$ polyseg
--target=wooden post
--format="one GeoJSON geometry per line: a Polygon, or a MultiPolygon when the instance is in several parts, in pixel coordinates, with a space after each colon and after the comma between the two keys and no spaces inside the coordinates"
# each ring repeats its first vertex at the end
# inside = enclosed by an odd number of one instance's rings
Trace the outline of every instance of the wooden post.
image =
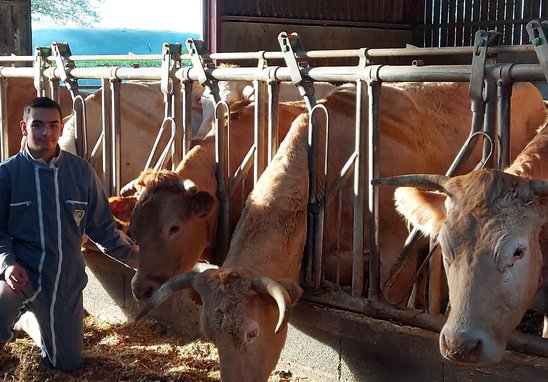
{"type": "Polygon", "coordinates": [[[0,56],[7,56],[12,54],[19,55],[32,55],[32,49],[31,13],[31,0],[2,0],[0,4],[0,56]]]}

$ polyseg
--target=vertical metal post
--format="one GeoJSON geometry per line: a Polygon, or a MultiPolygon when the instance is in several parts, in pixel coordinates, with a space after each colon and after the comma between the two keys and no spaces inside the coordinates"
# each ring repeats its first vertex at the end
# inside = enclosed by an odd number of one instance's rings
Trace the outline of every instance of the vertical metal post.
{"type": "MultiPolygon", "coordinates": [[[[486,79],[485,84],[485,112],[483,130],[491,139],[494,143],[496,132],[496,127],[497,95],[497,84],[491,79],[486,79]]],[[[487,161],[487,167],[493,167],[493,158],[492,156],[488,158],[491,150],[490,142],[486,139],[484,141],[482,153],[482,159],[487,161]]]]}
{"type": "Polygon", "coordinates": [[[181,85],[180,81],[173,80],[173,94],[172,96],[173,100],[172,104],[173,108],[172,116],[175,123],[172,123],[172,129],[171,133],[173,138],[172,151],[172,170],[175,170],[178,165],[181,161],[183,156],[184,133],[182,128],[177,128],[179,122],[183,120],[183,114],[182,110],[181,105],[183,106],[181,100],[182,96],[181,91],[181,85]]]}
{"type": "Polygon", "coordinates": [[[182,143],[182,157],[186,156],[186,154],[190,151],[192,138],[192,94],[193,82],[189,80],[183,80],[182,83],[182,120],[183,118],[182,131],[183,135],[182,138],[183,142],[182,143]]]}
{"type": "Polygon", "coordinates": [[[117,195],[121,187],[121,149],[120,151],[121,143],[121,122],[120,99],[120,85],[121,81],[118,79],[110,79],[110,83],[112,95],[111,99],[112,105],[111,109],[112,115],[111,124],[112,122],[112,138],[111,142],[112,148],[111,160],[112,172],[111,171],[112,179],[109,196],[117,195]]]}
{"type": "Polygon", "coordinates": [[[322,277],[323,238],[326,198],[326,186],[327,160],[328,153],[327,146],[327,138],[329,134],[329,122],[328,111],[324,105],[315,105],[309,113],[308,150],[309,180],[308,220],[307,229],[307,241],[305,251],[306,255],[305,268],[305,283],[315,289],[319,289],[322,277]],[[323,163],[319,162],[320,155],[319,151],[321,146],[324,151],[323,163]],[[325,125],[320,120],[319,114],[321,110],[324,113],[325,125]],[[320,133],[322,128],[325,128],[325,134],[320,133]],[[319,140],[323,135],[326,141],[319,140]]]}
{"type": "MultiPolygon", "coordinates": [[[[7,112],[7,78],[0,77],[0,124],[1,132],[0,137],[1,141],[0,145],[1,153],[0,160],[2,161],[6,160],[9,156],[9,152],[8,121],[9,123],[7,112]]],[[[21,109],[21,113],[23,112],[21,109]]]]}
{"type": "Polygon", "coordinates": [[[510,129],[511,107],[512,83],[509,82],[502,78],[497,81],[497,129],[498,139],[497,139],[499,151],[498,152],[497,169],[504,169],[510,165],[510,129]]]}
{"type": "Polygon", "coordinates": [[[103,185],[107,193],[111,196],[112,184],[112,169],[111,165],[112,161],[112,152],[111,115],[111,95],[109,83],[107,79],[101,79],[102,101],[102,132],[103,140],[102,144],[103,150],[102,149],[103,157],[103,185]]]}
{"type": "Polygon", "coordinates": [[[380,83],[376,81],[370,81],[368,84],[368,109],[369,119],[367,143],[368,151],[368,173],[369,175],[367,180],[368,192],[369,224],[370,229],[369,236],[370,243],[369,250],[369,289],[368,294],[369,298],[374,297],[380,293],[380,265],[379,234],[379,202],[378,189],[371,184],[371,179],[376,179],[379,175],[378,167],[379,157],[379,139],[378,102],[381,90],[380,83]]]}
{"type": "Polygon", "coordinates": [[[364,224],[366,191],[367,180],[366,176],[367,154],[368,124],[369,112],[369,100],[367,96],[368,88],[367,82],[363,80],[358,80],[356,84],[356,107],[355,130],[355,151],[354,174],[353,197],[353,251],[352,284],[352,296],[361,296],[364,289],[364,224]]]}
{"type": "Polygon", "coordinates": [[[264,171],[267,165],[267,141],[268,143],[267,130],[265,125],[266,109],[266,85],[263,81],[255,80],[253,82],[255,90],[255,101],[254,124],[254,141],[255,147],[254,170],[254,184],[256,184],[261,175],[264,171]]]}
{"type": "Polygon", "coordinates": [[[217,190],[217,197],[219,201],[219,217],[217,231],[217,249],[216,264],[222,264],[229,248],[230,228],[230,197],[231,193],[230,186],[230,171],[229,156],[230,144],[229,140],[230,134],[230,110],[227,101],[219,101],[215,108],[215,123],[216,141],[215,152],[216,168],[217,190]]]}
{"type": "Polygon", "coordinates": [[[279,88],[279,83],[276,81],[268,81],[268,103],[269,107],[268,112],[268,137],[269,141],[268,148],[268,163],[270,163],[273,157],[277,151],[280,143],[278,139],[279,132],[278,119],[278,110],[279,88]]]}

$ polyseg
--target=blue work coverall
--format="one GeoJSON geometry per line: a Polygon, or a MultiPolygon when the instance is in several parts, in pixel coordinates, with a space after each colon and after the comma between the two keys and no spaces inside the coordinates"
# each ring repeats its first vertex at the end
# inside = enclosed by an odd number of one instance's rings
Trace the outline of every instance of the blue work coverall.
{"type": "Polygon", "coordinates": [[[115,227],[107,198],[95,172],[84,159],[58,149],[59,154],[47,164],[42,159],[34,159],[28,150],[24,150],[0,164],[0,342],[8,342],[14,338],[13,326],[25,310],[30,311],[36,316],[40,329],[42,359],[47,366],[67,372],[77,369],[82,363],[83,333],[83,311],[82,292],[87,282],[84,259],[80,249],[84,233],[106,254],[129,266],[137,266],[137,246],[115,227]],[[4,270],[15,263],[23,266],[27,272],[29,280],[22,291],[15,292],[5,283],[4,270]]]}

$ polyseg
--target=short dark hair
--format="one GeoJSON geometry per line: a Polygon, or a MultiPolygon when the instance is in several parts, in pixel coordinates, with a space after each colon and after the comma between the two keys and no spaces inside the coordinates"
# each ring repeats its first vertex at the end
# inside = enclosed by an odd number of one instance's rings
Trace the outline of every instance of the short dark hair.
{"type": "Polygon", "coordinates": [[[39,108],[52,109],[57,109],[59,113],[61,120],[63,115],[59,103],[52,99],[48,97],[37,97],[32,100],[24,107],[23,116],[23,120],[26,122],[30,113],[31,109],[39,108]]]}

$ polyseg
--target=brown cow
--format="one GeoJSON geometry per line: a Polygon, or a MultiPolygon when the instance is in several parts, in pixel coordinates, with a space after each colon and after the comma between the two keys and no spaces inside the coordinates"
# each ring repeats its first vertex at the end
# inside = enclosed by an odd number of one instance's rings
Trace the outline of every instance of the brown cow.
{"type": "MultiPolygon", "coordinates": [[[[468,134],[471,116],[468,94],[468,83],[403,83],[399,84],[383,84],[380,100],[380,151],[381,159],[380,177],[420,171],[445,172],[459,148],[459,143],[464,142],[468,134]],[[445,102],[450,97],[452,102],[445,102]]],[[[330,110],[330,148],[327,181],[328,188],[335,182],[339,170],[350,155],[354,146],[355,87],[342,87],[335,90],[321,102],[330,110]]],[[[179,261],[181,257],[200,258],[200,253],[190,254],[191,248],[180,240],[172,245],[161,235],[149,233],[147,237],[136,238],[140,244],[151,248],[150,256],[146,255],[147,251],[141,253],[142,266],[135,279],[136,295],[145,300],[164,281],[178,272],[173,266],[164,266],[157,260],[155,247],[161,244],[163,254],[179,261]]],[[[348,260],[352,245],[351,232],[352,212],[350,200],[351,191],[347,186],[342,195],[343,210],[339,218],[335,208],[338,203],[332,202],[326,210],[326,225],[324,243],[326,270],[335,269],[333,262],[337,260],[348,260]],[[342,239],[337,240],[339,232],[342,239]]],[[[545,117],[546,112],[540,93],[530,84],[516,84],[512,101],[512,129],[521,131],[512,140],[512,152],[519,152],[527,142],[526,135],[533,136],[534,130],[545,117]]],[[[407,229],[394,209],[391,194],[381,194],[381,248],[383,252],[383,276],[387,274],[406,236],[407,229]]],[[[198,171],[205,180],[211,195],[215,195],[216,185],[214,174],[213,147],[213,143],[185,159],[187,178],[193,179],[198,171]]],[[[163,208],[169,211],[175,210],[170,198],[165,198],[162,202],[147,209],[147,214],[135,219],[136,225],[140,221],[158,231],[167,230],[170,223],[159,212],[163,208]]],[[[241,144],[246,149],[251,143],[252,114],[246,116],[249,128],[242,138],[231,139],[231,145],[236,148],[241,144]]],[[[341,282],[348,282],[349,269],[341,269],[341,282]]],[[[212,222],[216,221],[217,212],[214,207],[209,218],[212,222]]],[[[385,287],[385,295],[390,298],[391,290],[385,287]]],[[[209,237],[208,246],[215,242],[215,237],[209,237]]],[[[280,111],[280,116],[285,118],[287,112],[280,111]]],[[[295,114],[288,113],[287,118],[294,118],[295,114]]],[[[237,220],[238,208],[233,217],[237,220]]],[[[202,191],[204,186],[198,185],[198,189],[202,191]]],[[[243,150],[238,156],[243,159],[243,150]]],[[[185,235],[185,229],[178,236],[185,235]]],[[[289,126],[289,122],[281,124],[289,126]]]]}
{"type": "MultiPolygon", "coordinates": [[[[424,172],[445,173],[469,133],[471,122],[470,102],[467,83],[383,83],[379,103],[379,176],[384,177],[408,173],[424,172]]],[[[355,87],[338,88],[322,102],[330,112],[330,146],[327,182],[328,188],[334,183],[340,169],[354,148],[355,87]]],[[[351,264],[352,236],[352,181],[341,195],[342,212],[340,218],[336,208],[339,201],[335,198],[326,209],[324,245],[324,259],[327,263],[325,267],[327,273],[336,271],[335,260],[339,259],[341,283],[349,285],[351,272],[343,264],[351,264]],[[341,239],[336,239],[339,231],[341,239]]],[[[520,152],[534,135],[535,130],[546,117],[546,111],[541,94],[532,84],[514,84],[511,108],[512,144],[511,150],[514,156],[520,152]]],[[[386,280],[392,265],[407,236],[407,228],[395,210],[391,193],[380,191],[380,236],[382,280],[386,280]]],[[[393,286],[383,285],[384,296],[393,303],[401,303],[400,283],[393,286]]],[[[479,160],[479,155],[474,155],[463,167],[461,171],[470,171],[479,160]]],[[[368,232],[368,219],[364,232],[368,232]]],[[[406,271],[410,273],[415,269],[406,271]]]]}
{"type": "MultiPolygon", "coordinates": [[[[129,231],[130,235],[137,241],[140,247],[140,258],[139,267],[132,283],[133,295],[140,300],[147,299],[165,281],[177,274],[189,271],[198,259],[211,260],[211,255],[216,247],[216,231],[218,216],[217,181],[215,175],[215,135],[211,134],[195,146],[184,158],[175,171],[145,171],[137,181],[143,188],[131,217],[129,231]],[[190,193],[180,187],[180,179],[190,179],[195,186],[190,193]]],[[[231,116],[230,141],[230,169],[237,168],[252,145],[253,135],[254,108],[251,104],[231,116]]],[[[305,110],[304,103],[284,103],[279,105],[279,139],[285,136],[292,121],[305,110]]],[[[232,228],[240,216],[243,199],[240,184],[231,196],[231,216],[232,228]]],[[[118,200],[114,213],[127,210],[120,206],[124,199],[118,200]]],[[[250,189],[249,181],[243,190],[250,189]]],[[[126,199],[131,203],[134,199],[126,199]]]]}
{"type": "Polygon", "coordinates": [[[379,182],[395,185],[415,186],[421,189],[404,187],[396,189],[395,198],[398,211],[425,234],[437,238],[441,246],[449,289],[450,309],[447,321],[440,334],[440,350],[443,356],[452,360],[473,363],[495,363],[502,360],[508,339],[530,305],[540,286],[543,266],[548,269],[548,126],[546,124],[505,172],[491,169],[477,170],[466,175],[451,177],[436,175],[414,175],[386,179],[379,182]]]}
{"type": "Polygon", "coordinates": [[[193,272],[177,276],[167,282],[153,295],[139,313],[138,318],[143,316],[176,289],[191,288],[200,295],[203,306],[201,314],[201,328],[205,336],[219,348],[221,379],[227,382],[257,382],[266,381],[277,363],[287,335],[286,310],[300,297],[299,273],[306,237],[306,230],[308,195],[308,163],[307,156],[308,116],[304,114],[296,119],[277,153],[251,192],[234,233],[226,260],[220,269],[198,273],[193,272]]]}
{"type": "MultiPolygon", "coordinates": [[[[145,167],[146,162],[164,118],[164,98],[159,82],[123,82],[120,87],[121,145],[120,149],[121,155],[121,184],[127,184],[130,180],[135,179],[145,167]]],[[[87,139],[90,152],[101,136],[102,130],[102,88],[85,98],[87,133],[87,139]]],[[[75,138],[75,118],[71,117],[66,121],[63,133],[59,141],[60,147],[76,155],[75,138]]],[[[192,126],[198,128],[201,122],[201,110],[200,99],[202,88],[198,86],[193,88],[191,107],[192,111],[192,126]]],[[[102,160],[97,160],[93,166],[101,178],[103,171],[102,160]]],[[[168,134],[164,134],[160,146],[167,144],[168,134]]]]}

